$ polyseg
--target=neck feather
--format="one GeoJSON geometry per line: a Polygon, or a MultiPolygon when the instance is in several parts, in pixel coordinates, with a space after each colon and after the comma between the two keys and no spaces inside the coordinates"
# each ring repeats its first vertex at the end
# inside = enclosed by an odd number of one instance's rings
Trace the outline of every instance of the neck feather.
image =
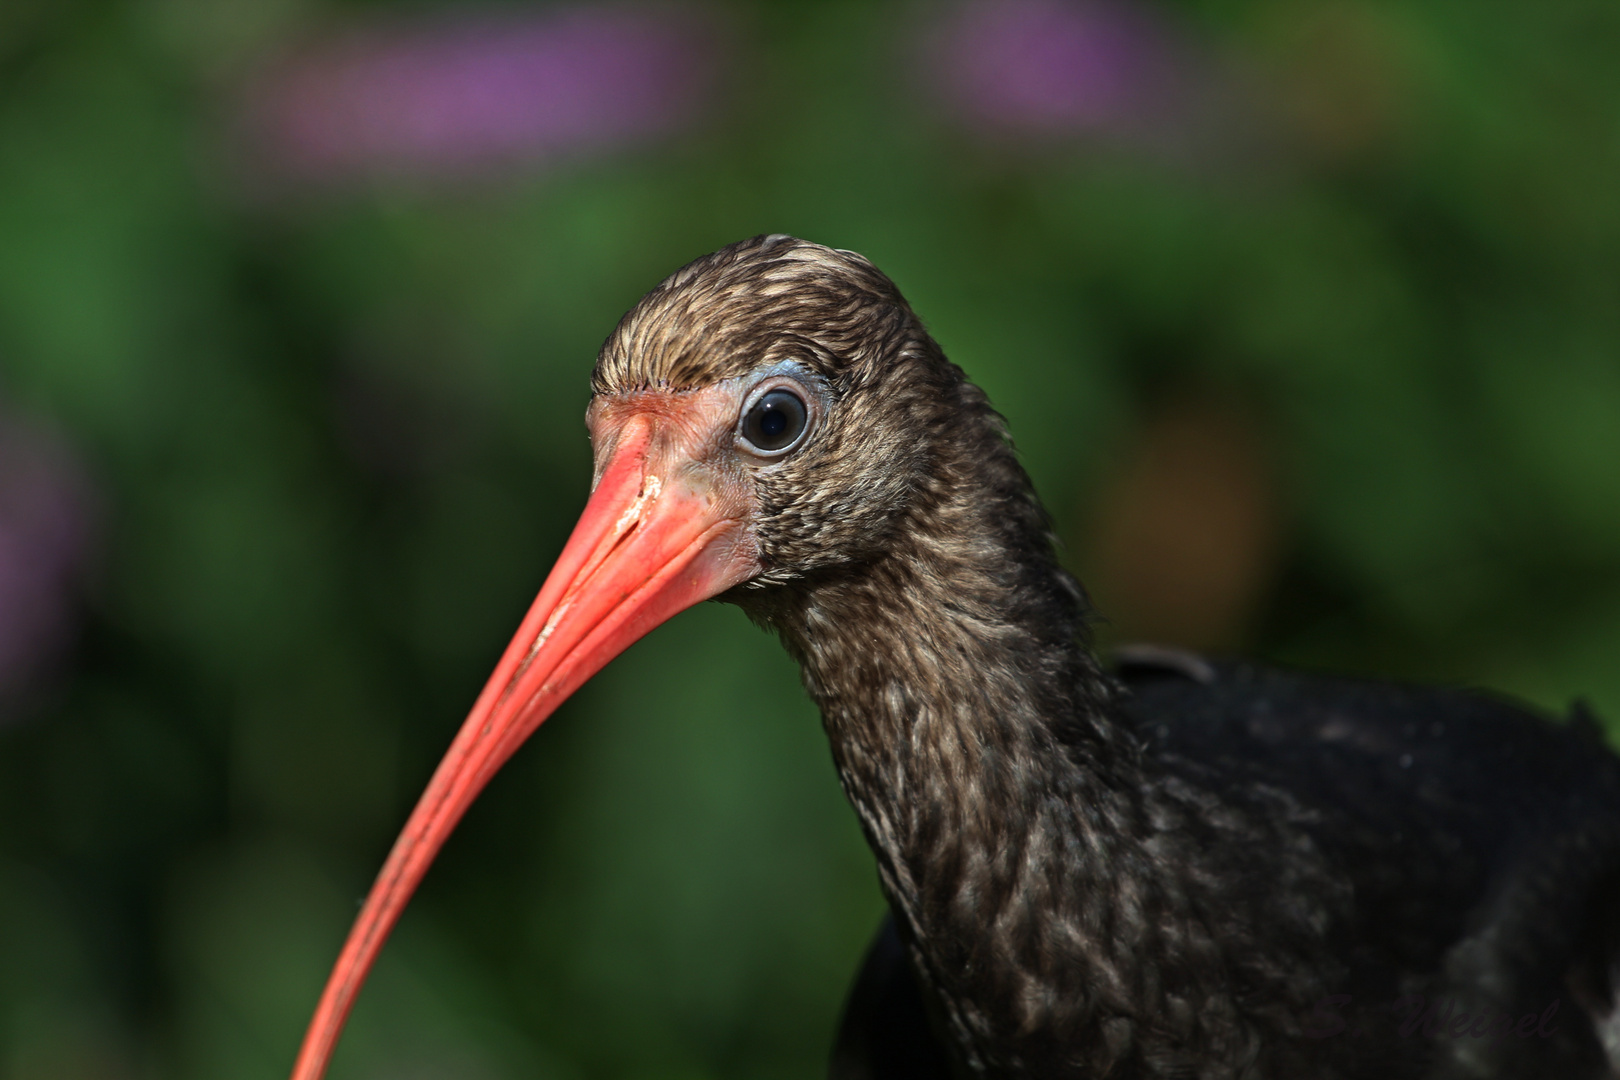
{"type": "Polygon", "coordinates": [[[1145,835],[1139,753],[1133,738],[1109,719],[1110,686],[1084,640],[1085,601],[1079,587],[1056,562],[1046,518],[994,415],[980,397],[975,426],[934,474],[957,478],[920,498],[881,560],[786,587],[757,617],[775,627],[800,663],[806,686],[821,709],[840,778],[878,859],[880,876],[925,983],[932,983],[953,1027],[971,1046],[976,1034],[1042,1022],[1040,1012],[1056,1000],[1084,1001],[1092,994],[1093,966],[1073,963],[1075,921],[1049,916],[1074,909],[1077,897],[1116,897],[1120,867],[1144,863],[1130,853],[1145,835]],[[984,1016],[982,1002],[1002,1002],[1018,1015],[984,1016]]]}
{"type": "Polygon", "coordinates": [[[1338,894],[1281,811],[1228,796],[1219,813],[1197,783],[1144,756],[1134,731],[1116,717],[1113,682],[1100,671],[1085,639],[1084,595],[1056,562],[1046,518],[983,396],[964,383],[966,421],[930,475],[951,478],[922,493],[880,559],[756,593],[750,613],[780,632],[821,710],[840,778],[877,857],[881,879],[921,980],[972,1073],[1059,1076],[1104,1076],[1133,1059],[1147,1076],[1209,1060],[1252,1061],[1262,1045],[1296,1045],[1296,1023],[1333,966],[1317,940],[1327,910],[1253,893],[1253,882],[1273,880],[1272,852],[1291,852],[1290,873],[1324,898],[1338,894]],[[1241,947],[1263,926],[1273,941],[1266,964],[1250,963],[1241,947]]]}

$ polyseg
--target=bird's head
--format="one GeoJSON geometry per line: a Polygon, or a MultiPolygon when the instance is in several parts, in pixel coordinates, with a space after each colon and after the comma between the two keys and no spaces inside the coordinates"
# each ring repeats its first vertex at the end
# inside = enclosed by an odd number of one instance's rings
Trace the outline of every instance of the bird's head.
{"type": "Polygon", "coordinates": [[[599,355],[587,419],[596,455],[594,492],[558,561],[397,840],[348,938],[305,1039],[293,1080],[320,1077],[355,996],[387,934],[445,839],[492,775],[555,708],[611,659],[662,621],[704,599],[774,589],[877,556],[941,472],[932,461],[959,410],[961,373],[944,360],[892,283],[863,257],[779,235],[741,242],[692,263],[655,288],[622,320],[599,355]]]}
{"type": "Polygon", "coordinates": [[[960,373],[942,359],[892,282],[861,256],[780,235],[740,242],[688,265],[648,294],[622,321],[604,346],[592,377],[594,396],[588,415],[600,478],[606,476],[645,432],[653,448],[644,471],[674,498],[701,496],[714,518],[738,522],[731,543],[752,565],[743,580],[759,588],[790,581],[833,565],[868,559],[882,550],[918,492],[927,489],[938,434],[948,426],[960,373]]]}

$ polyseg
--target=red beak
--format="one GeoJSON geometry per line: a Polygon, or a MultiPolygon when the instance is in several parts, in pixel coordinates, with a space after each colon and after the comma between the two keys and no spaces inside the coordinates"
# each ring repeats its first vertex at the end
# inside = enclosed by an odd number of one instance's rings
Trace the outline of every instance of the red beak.
{"type": "Polygon", "coordinates": [[[620,429],[615,448],[568,543],[396,841],[348,937],[309,1026],[293,1072],[292,1080],[318,1080],[324,1073],[350,1009],[382,945],[438,851],[480,791],[527,737],[572,693],[620,652],[672,615],[748,579],[757,569],[735,500],[726,500],[680,459],[678,448],[659,447],[650,418],[633,413],[620,429]]]}

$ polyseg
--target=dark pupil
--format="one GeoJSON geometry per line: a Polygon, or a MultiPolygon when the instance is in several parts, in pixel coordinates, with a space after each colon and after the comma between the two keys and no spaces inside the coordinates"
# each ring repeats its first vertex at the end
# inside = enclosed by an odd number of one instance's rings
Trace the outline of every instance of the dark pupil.
{"type": "Polygon", "coordinates": [[[756,403],[745,418],[743,434],[747,440],[760,450],[771,451],[781,449],[792,444],[803,431],[806,421],[806,411],[803,402],[794,394],[785,390],[771,390],[756,403]]]}

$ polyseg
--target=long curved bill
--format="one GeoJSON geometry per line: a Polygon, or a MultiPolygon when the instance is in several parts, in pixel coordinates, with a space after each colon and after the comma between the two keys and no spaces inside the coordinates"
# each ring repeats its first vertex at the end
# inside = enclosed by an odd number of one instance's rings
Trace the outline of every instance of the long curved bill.
{"type": "Polygon", "coordinates": [[[746,579],[755,567],[743,544],[741,523],[713,493],[682,479],[670,455],[655,448],[651,421],[637,416],[624,425],[616,447],[566,547],[398,837],[355,922],[326,985],[295,1064],[292,1080],[317,1080],[323,1075],[355,998],[382,945],[438,851],[482,788],[531,733],[573,692],[620,652],[667,618],[746,579]]]}

